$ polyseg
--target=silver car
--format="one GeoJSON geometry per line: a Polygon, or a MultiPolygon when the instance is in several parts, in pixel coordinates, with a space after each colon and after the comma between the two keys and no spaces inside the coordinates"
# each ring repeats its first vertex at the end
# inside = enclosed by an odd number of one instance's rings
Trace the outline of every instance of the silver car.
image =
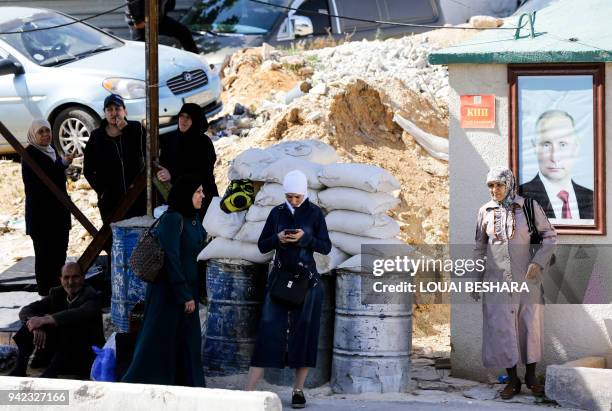
{"type": "MultiPolygon", "coordinates": [[[[0,7],[0,119],[21,142],[25,143],[28,129],[33,119],[46,119],[52,124],[55,146],[62,151],[81,154],[92,130],[98,126],[103,114],[103,100],[110,93],[118,93],[124,98],[129,119],[140,121],[145,120],[145,43],[121,40],[90,25],[75,21],[72,17],[50,10],[16,7],[0,7]],[[53,29],[39,30],[53,25],[53,29]]],[[[159,46],[159,98],[160,134],[176,128],[177,116],[182,103],[193,102],[202,106],[209,117],[222,109],[220,79],[210,68],[203,58],[195,54],[164,46],[159,46]]],[[[13,151],[4,138],[0,138],[0,153],[13,151]]]]}

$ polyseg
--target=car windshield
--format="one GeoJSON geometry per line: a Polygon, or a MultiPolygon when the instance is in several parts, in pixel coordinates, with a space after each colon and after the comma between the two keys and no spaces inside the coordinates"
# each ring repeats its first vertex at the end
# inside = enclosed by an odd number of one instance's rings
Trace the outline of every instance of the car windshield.
{"type": "Polygon", "coordinates": [[[20,32],[13,34],[0,34],[0,38],[38,65],[45,66],[54,66],[68,63],[94,54],[122,46],[122,42],[88,25],[80,23],[44,30],[36,30],[43,28],[52,27],[73,22],[72,18],[60,14],[49,12],[42,12],[0,23],[0,33],[13,32],[20,32]]]}
{"type": "MultiPolygon", "coordinates": [[[[281,14],[286,13],[283,9],[256,3],[249,0],[201,0],[187,13],[183,20],[193,31],[204,31],[220,33],[251,34],[264,34],[271,30],[281,14]]],[[[269,2],[278,5],[289,6],[291,0],[269,0],[269,2]]]]}

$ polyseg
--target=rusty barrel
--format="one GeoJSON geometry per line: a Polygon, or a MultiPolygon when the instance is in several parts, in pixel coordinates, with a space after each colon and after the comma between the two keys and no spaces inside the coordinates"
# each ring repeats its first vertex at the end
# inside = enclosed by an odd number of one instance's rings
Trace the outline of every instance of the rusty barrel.
{"type": "Polygon", "coordinates": [[[392,392],[404,392],[408,388],[410,380],[410,361],[412,330],[412,301],[409,295],[404,293],[385,294],[385,304],[363,304],[362,297],[368,285],[362,291],[362,281],[373,275],[369,273],[357,273],[340,269],[336,273],[336,299],[331,386],[334,392],[347,394],[371,392],[379,393],[392,392]]]}
{"type": "Polygon", "coordinates": [[[208,307],[205,341],[203,348],[203,363],[206,376],[216,376],[231,375],[247,371],[255,343],[264,296],[267,273],[267,265],[245,263],[241,264],[230,263],[214,259],[208,261],[206,269],[207,293],[209,302],[208,307]]]}

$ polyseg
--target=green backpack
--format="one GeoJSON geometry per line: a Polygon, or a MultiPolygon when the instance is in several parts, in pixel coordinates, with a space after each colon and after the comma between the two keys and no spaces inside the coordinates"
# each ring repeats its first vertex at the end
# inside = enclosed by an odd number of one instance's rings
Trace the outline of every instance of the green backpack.
{"type": "Polygon", "coordinates": [[[252,181],[247,179],[241,179],[239,180],[232,180],[229,185],[221,201],[220,206],[223,211],[227,213],[242,211],[247,209],[254,203],[255,191],[252,181]]]}

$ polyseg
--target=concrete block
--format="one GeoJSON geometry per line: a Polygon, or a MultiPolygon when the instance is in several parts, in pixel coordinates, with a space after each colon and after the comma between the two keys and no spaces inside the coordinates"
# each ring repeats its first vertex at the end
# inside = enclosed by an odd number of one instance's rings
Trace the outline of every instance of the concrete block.
{"type": "Polygon", "coordinates": [[[552,365],[547,368],[545,385],[547,397],[558,402],[561,406],[566,407],[583,409],[595,411],[610,411],[612,403],[612,370],[599,368],[574,367],[565,365],[552,365]]]}
{"type": "Polygon", "coordinates": [[[278,396],[272,392],[246,391],[233,391],[229,390],[138,384],[95,382],[58,379],[43,379],[8,377],[0,376],[0,385],[3,390],[18,390],[22,391],[43,390],[68,390],[70,409],[82,411],[123,411],[128,408],[132,411],[149,411],[162,408],[167,411],[175,411],[192,410],[204,408],[210,411],[218,410],[227,411],[282,411],[282,405],[278,396]]]}
{"type": "Polygon", "coordinates": [[[574,367],[597,368],[606,368],[606,359],[603,357],[594,356],[590,357],[585,357],[572,361],[562,364],[567,367],[574,367]]]}

